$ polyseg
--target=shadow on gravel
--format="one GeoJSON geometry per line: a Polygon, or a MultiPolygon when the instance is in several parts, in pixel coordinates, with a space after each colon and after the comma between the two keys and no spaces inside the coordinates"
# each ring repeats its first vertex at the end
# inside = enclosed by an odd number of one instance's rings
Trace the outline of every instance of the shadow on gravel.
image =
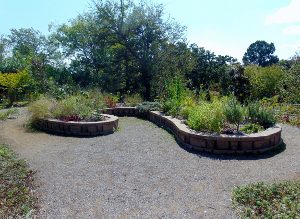
{"type": "Polygon", "coordinates": [[[181,148],[190,153],[194,154],[200,158],[202,157],[209,158],[215,160],[254,160],[267,159],[275,156],[281,153],[286,150],[286,144],[283,142],[276,148],[261,154],[249,154],[237,155],[239,154],[223,155],[214,154],[207,152],[200,152],[193,149],[185,148],[187,147],[182,146],[178,143],[179,144],[181,148]]]}

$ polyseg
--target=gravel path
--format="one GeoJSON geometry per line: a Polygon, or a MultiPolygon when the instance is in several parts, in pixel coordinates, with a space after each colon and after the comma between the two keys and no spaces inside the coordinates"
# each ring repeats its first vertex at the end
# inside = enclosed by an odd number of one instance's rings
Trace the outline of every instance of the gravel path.
{"type": "Polygon", "coordinates": [[[39,218],[215,218],[236,218],[231,208],[231,191],[234,185],[246,184],[259,181],[272,181],[300,177],[300,129],[287,126],[283,126],[283,136],[287,147],[282,153],[255,158],[247,157],[236,158],[227,156],[211,156],[207,154],[198,154],[187,151],[178,146],[172,135],[152,123],[134,118],[120,118],[120,130],[112,135],[90,138],[61,137],[42,133],[31,133],[24,131],[23,125],[26,117],[26,110],[22,109],[18,119],[0,122],[0,143],[6,143],[22,157],[28,161],[32,169],[36,170],[37,191],[40,197],[40,213],[39,218]]]}

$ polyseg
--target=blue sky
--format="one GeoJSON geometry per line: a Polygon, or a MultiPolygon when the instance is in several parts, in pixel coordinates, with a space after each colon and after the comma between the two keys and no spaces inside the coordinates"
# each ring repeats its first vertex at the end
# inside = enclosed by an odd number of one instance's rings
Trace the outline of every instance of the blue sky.
{"type": "MultiPolygon", "coordinates": [[[[282,59],[286,59],[294,55],[296,51],[300,51],[300,0],[229,0],[225,1],[215,0],[153,0],[164,5],[166,14],[174,18],[178,22],[187,27],[187,38],[190,43],[195,43],[218,54],[228,54],[241,60],[242,57],[249,45],[257,40],[264,40],[268,42],[274,42],[276,49],[276,54],[282,59]]],[[[48,30],[48,24],[52,22],[56,24],[64,23],[81,13],[89,9],[90,0],[0,0],[0,34],[8,34],[11,28],[32,27],[41,31],[46,34],[48,30]]]]}

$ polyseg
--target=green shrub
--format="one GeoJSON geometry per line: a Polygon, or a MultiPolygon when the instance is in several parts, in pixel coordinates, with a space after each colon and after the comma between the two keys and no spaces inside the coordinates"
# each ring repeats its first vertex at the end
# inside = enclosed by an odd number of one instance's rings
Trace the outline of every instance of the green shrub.
{"type": "Polygon", "coordinates": [[[160,111],[162,108],[161,104],[157,102],[145,102],[138,104],[136,108],[137,108],[138,111],[141,116],[146,116],[149,111],[160,111]]]}
{"type": "Polygon", "coordinates": [[[29,105],[28,109],[31,114],[31,123],[35,123],[36,121],[40,119],[44,119],[53,117],[52,111],[56,106],[57,103],[56,100],[46,97],[42,96],[41,98],[33,102],[29,105]]]}
{"type": "Polygon", "coordinates": [[[138,105],[139,104],[143,102],[143,99],[140,94],[136,94],[128,95],[129,94],[125,95],[125,106],[129,106],[133,107],[138,105]]]}
{"type": "Polygon", "coordinates": [[[239,127],[244,118],[244,109],[242,106],[235,97],[232,97],[225,103],[223,111],[227,121],[232,124],[236,125],[237,132],[238,130],[239,132],[239,127]]]}
{"type": "Polygon", "coordinates": [[[175,116],[179,115],[180,109],[182,107],[182,103],[184,99],[188,96],[189,96],[189,92],[186,88],[183,82],[179,78],[175,78],[167,83],[165,89],[165,94],[163,104],[163,110],[165,113],[170,115],[175,116]]]}
{"type": "Polygon", "coordinates": [[[253,123],[248,123],[250,124],[247,124],[242,127],[241,128],[240,130],[245,133],[247,134],[256,133],[260,131],[263,131],[264,129],[261,125],[253,123]]]}
{"type": "Polygon", "coordinates": [[[293,182],[289,182],[277,183],[271,184],[259,183],[243,186],[238,187],[233,190],[233,202],[234,206],[238,211],[242,219],[243,218],[300,218],[300,208],[299,204],[300,198],[300,180],[293,182]]]}
{"type": "Polygon", "coordinates": [[[77,95],[75,96],[70,96],[58,102],[54,110],[53,111],[53,116],[58,119],[64,116],[68,116],[77,115],[81,117],[82,119],[86,119],[92,116],[94,110],[93,103],[92,99],[87,98],[82,95],[77,95]]]}
{"type": "Polygon", "coordinates": [[[30,91],[29,87],[32,86],[33,80],[30,75],[26,70],[15,73],[0,73],[0,87],[2,87],[5,91],[7,97],[9,101],[7,105],[12,106],[15,101],[21,98],[19,97],[25,95],[23,94],[30,91]]]}
{"type": "Polygon", "coordinates": [[[106,107],[107,107],[105,101],[103,93],[99,90],[97,89],[94,89],[87,91],[86,97],[90,99],[93,103],[93,108],[97,110],[102,109],[106,107]]]}
{"type": "Polygon", "coordinates": [[[273,110],[270,110],[265,107],[261,106],[259,102],[252,102],[254,103],[249,103],[247,107],[248,115],[248,120],[252,122],[252,123],[256,123],[264,127],[265,129],[273,126],[276,122],[275,115],[273,110]]]}
{"type": "Polygon", "coordinates": [[[216,100],[212,102],[202,102],[198,105],[190,110],[187,120],[187,125],[192,129],[198,131],[220,132],[224,124],[224,116],[222,108],[224,102],[220,100],[216,100]]]}
{"type": "Polygon", "coordinates": [[[187,119],[190,113],[197,104],[195,98],[196,97],[189,95],[191,96],[186,96],[182,101],[182,103],[179,114],[181,116],[185,119],[187,119]]]}
{"type": "Polygon", "coordinates": [[[271,97],[279,93],[280,87],[280,83],[283,78],[284,73],[283,69],[280,66],[274,65],[266,67],[252,66],[247,66],[245,69],[245,73],[248,78],[249,78],[251,86],[251,91],[252,99],[261,99],[264,97],[271,97]]]}

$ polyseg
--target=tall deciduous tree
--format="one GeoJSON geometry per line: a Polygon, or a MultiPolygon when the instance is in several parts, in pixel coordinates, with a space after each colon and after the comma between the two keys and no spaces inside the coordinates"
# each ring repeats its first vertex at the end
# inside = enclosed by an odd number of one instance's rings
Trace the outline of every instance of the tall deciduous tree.
{"type": "Polygon", "coordinates": [[[112,35],[114,40],[124,46],[137,63],[140,74],[140,82],[144,89],[144,98],[148,100],[150,99],[152,94],[151,89],[151,84],[155,75],[160,73],[161,68],[156,68],[159,61],[159,55],[167,44],[175,44],[183,41],[183,34],[184,28],[179,25],[171,19],[165,21],[163,18],[164,13],[162,5],[145,4],[145,2],[135,3],[129,0],[116,1],[104,2],[100,1],[95,4],[95,12],[97,19],[97,23],[103,24],[104,29],[112,35]]]}
{"type": "Polygon", "coordinates": [[[74,19],[70,25],[63,25],[58,28],[57,33],[57,38],[61,43],[71,61],[71,65],[70,69],[78,82],[84,86],[91,84],[98,85],[103,89],[107,91],[123,91],[142,92],[145,99],[149,100],[155,96],[154,84],[157,84],[157,79],[159,74],[167,75],[166,71],[172,71],[172,67],[168,66],[171,62],[174,70],[176,65],[181,72],[185,69],[185,65],[179,57],[184,55],[180,55],[178,48],[186,47],[183,36],[184,28],[179,25],[171,19],[163,20],[163,7],[160,5],[150,4],[143,2],[138,3],[128,0],[118,0],[113,1],[95,1],[93,9],[89,12],[74,19]],[[177,56],[172,56],[175,52],[177,56]]]}
{"type": "Polygon", "coordinates": [[[256,65],[264,67],[267,66],[278,63],[279,60],[277,56],[274,55],[275,49],[275,47],[273,43],[268,43],[265,41],[259,41],[259,40],[250,45],[247,50],[243,57],[243,61],[245,65],[253,64],[256,65]]]}

